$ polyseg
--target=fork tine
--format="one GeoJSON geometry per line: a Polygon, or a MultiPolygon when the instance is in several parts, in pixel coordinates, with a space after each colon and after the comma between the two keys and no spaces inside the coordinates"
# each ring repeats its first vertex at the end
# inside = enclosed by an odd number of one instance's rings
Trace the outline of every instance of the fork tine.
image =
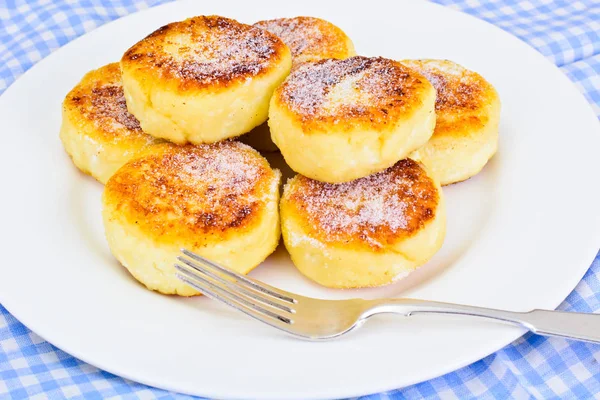
{"type": "Polygon", "coordinates": [[[275,299],[271,300],[272,297],[269,298],[264,296],[262,291],[257,291],[246,289],[247,286],[243,286],[234,281],[228,280],[212,272],[208,269],[198,265],[192,261],[183,257],[177,257],[177,260],[192,268],[202,274],[224,285],[233,292],[240,292],[252,298],[253,299],[265,304],[279,309],[288,313],[295,313],[295,310],[286,305],[287,303],[283,304],[279,302],[281,300],[275,299]]]}
{"type": "Polygon", "coordinates": [[[197,282],[182,275],[176,274],[177,277],[206,296],[214,300],[218,301],[243,313],[250,317],[273,327],[287,332],[292,333],[287,326],[289,325],[282,321],[273,319],[251,308],[239,303],[234,300],[222,296],[198,284],[197,282]]]}
{"type": "Polygon", "coordinates": [[[249,277],[244,276],[221,266],[201,256],[186,249],[181,249],[183,254],[207,267],[213,268],[226,275],[237,280],[240,284],[242,283],[253,288],[254,289],[284,301],[291,303],[297,303],[297,300],[292,297],[292,294],[273,287],[264,283],[257,281],[249,277]]]}
{"type": "Polygon", "coordinates": [[[283,328],[282,323],[289,326],[293,321],[289,318],[279,315],[229,291],[208,280],[196,273],[176,263],[175,268],[181,273],[176,275],[180,279],[212,299],[220,301],[252,317],[268,324],[279,328],[283,328]]]}

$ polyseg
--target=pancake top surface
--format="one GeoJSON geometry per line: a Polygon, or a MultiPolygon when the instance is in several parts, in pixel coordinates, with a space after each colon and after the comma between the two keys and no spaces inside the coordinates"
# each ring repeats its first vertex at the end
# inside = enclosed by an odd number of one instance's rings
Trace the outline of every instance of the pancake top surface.
{"type": "Polygon", "coordinates": [[[143,132],[138,121],[127,109],[121,81],[121,73],[118,63],[112,63],[86,74],[77,86],[68,93],[64,101],[63,106],[67,112],[72,122],[84,130],[90,127],[94,128],[92,134],[98,139],[116,144],[128,141],[138,141],[149,142],[153,141],[152,137],[143,132]]]}
{"type": "Polygon", "coordinates": [[[477,73],[469,70],[449,60],[404,60],[403,63],[421,73],[429,80],[436,90],[437,94],[436,101],[436,108],[437,120],[434,135],[447,134],[459,134],[483,127],[488,121],[490,110],[499,103],[498,95],[493,86],[477,73]]]}
{"type": "Polygon", "coordinates": [[[291,50],[294,63],[311,62],[320,60],[326,58],[345,58],[355,51],[349,45],[350,41],[346,34],[339,28],[330,22],[318,18],[301,16],[292,18],[284,18],[260,21],[253,25],[265,29],[279,37],[291,50]]]}
{"type": "Polygon", "coordinates": [[[238,234],[252,227],[261,217],[266,203],[279,181],[279,174],[270,168],[268,162],[253,149],[241,143],[227,141],[214,144],[177,146],[169,144],[159,144],[149,149],[141,156],[129,162],[115,173],[107,183],[105,189],[105,201],[111,204],[119,214],[156,239],[185,238],[201,242],[206,237],[225,238],[230,234],[238,234]]]}
{"type": "Polygon", "coordinates": [[[437,187],[418,163],[410,159],[404,159],[384,171],[346,183],[336,184],[324,183],[299,175],[290,183],[285,195],[286,202],[292,207],[310,236],[325,243],[361,245],[377,250],[412,236],[422,229],[425,224],[434,218],[440,199],[437,187]]]}
{"type": "Polygon", "coordinates": [[[405,118],[410,118],[415,110],[422,105],[424,96],[433,91],[431,85],[422,75],[395,61],[379,57],[373,58],[356,56],[342,60],[329,59],[303,64],[294,69],[281,86],[275,91],[274,100],[291,112],[292,117],[301,125],[307,134],[314,129],[323,132],[333,125],[338,129],[351,130],[359,125],[377,129],[395,128],[395,124],[405,118]]]}
{"type": "Polygon", "coordinates": [[[131,47],[122,57],[121,64],[123,68],[135,69],[137,73],[147,74],[158,80],[176,84],[177,88],[184,90],[188,89],[223,88],[269,72],[287,55],[289,50],[279,38],[265,30],[238,22],[234,20],[218,16],[198,16],[183,21],[171,23],[160,28],[131,47]]]}

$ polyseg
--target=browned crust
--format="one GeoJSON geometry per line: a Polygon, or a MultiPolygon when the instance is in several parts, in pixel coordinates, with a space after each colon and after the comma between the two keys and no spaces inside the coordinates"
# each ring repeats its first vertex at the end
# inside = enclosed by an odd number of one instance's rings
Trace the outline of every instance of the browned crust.
{"type": "Polygon", "coordinates": [[[416,109],[422,105],[424,94],[432,90],[430,83],[421,75],[398,62],[380,57],[371,58],[360,56],[356,56],[343,60],[329,59],[303,64],[294,70],[275,92],[274,101],[288,112],[289,116],[302,126],[304,133],[316,131],[323,133],[335,126],[336,131],[342,130],[353,131],[359,126],[380,130],[395,129],[397,123],[412,116],[416,109]],[[346,96],[343,102],[333,105],[328,104],[327,95],[346,79],[354,79],[352,96],[346,96]]]}
{"type": "Polygon", "coordinates": [[[146,150],[144,154],[129,162],[115,173],[105,185],[104,202],[112,208],[114,216],[125,219],[156,240],[164,242],[185,239],[189,245],[199,247],[206,240],[225,239],[232,234],[239,234],[250,229],[258,223],[264,212],[267,195],[271,190],[275,173],[264,158],[250,147],[237,142],[227,141],[214,144],[177,146],[170,144],[160,144],[146,150]]]}
{"type": "Polygon", "coordinates": [[[488,124],[490,114],[494,108],[499,105],[498,95],[493,86],[477,73],[469,70],[449,60],[404,60],[403,63],[424,75],[432,84],[437,91],[436,104],[436,125],[433,137],[450,136],[466,136],[482,129],[488,124]]]}
{"type": "Polygon", "coordinates": [[[339,27],[325,20],[313,17],[300,16],[292,18],[283,18],[259,21],[254,26],[265,29],[279,37],[290,49],[292,54],[294,64],[306,62],[312,62],[327,58],[332,58],[343,59],[353,55],[354,51],[353,47],[349,38],[339,27]]]}
{"type": "Polygon", "coordinates": [[[296,217],[310,237],[325,243],[340,246],[364,246],[377,251],[416,235],[429,222],[435,218],[440,196],[437,186],[418,163],[410,159],[400,161],[393,166],[379,173],[350,182],[339,184],[324,183],[299,175],[286,186],[283,198],[284,205],[291,208],[291,214],[296,217]]]}
{"type": "Polygon", "coordinates": [[[270,72],[282,61],[289,50],[279,38],[263,29],[240,23],[232,19],[216,16],[198,16],[178,22],[173,22],[158,29],[128,49],[121,59],[121,67],[166,83],[172,84],[180,90],[221,89],[270,72]],[[188,47],[177,42],[177,38],[189,38],[194,45],[188,47]],[[177,54],[165,51],[165,47],[174,48],[177,54]]]}
{"type": "Polygon", "coordinates": [[[143,132],[137,119],[127,110],[121,79],[121,73],[118,63],[112,63],[98,69],[88,72],[82,79],[67,95],[63,103],[64,110],[70,121],[83,132],[87,133],[96,139],[107,143],[118,144],[128,141],[140,141],[149,143],[154,139],[143,132]]]}

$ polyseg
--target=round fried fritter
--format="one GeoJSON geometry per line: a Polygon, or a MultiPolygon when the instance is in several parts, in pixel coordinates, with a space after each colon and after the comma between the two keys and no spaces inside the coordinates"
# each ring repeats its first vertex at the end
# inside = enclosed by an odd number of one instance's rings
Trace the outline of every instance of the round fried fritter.
{"type": "Polygon", "coordinates": [[[280,205],[283,239],[294,263],[300,272],[321,285],[336,288],[353,288],[385,285],[405,276],[430,259],[441,247],[445,234],[446,220],[443,196],[439,185],[420,164],[410,159],[404,159],[384,171],[346,183],[334,184],[321,182],[299,175],[287,182],[280,205]]]}
{"type": "Polygon", "coordinates": [[[433,84],[437,92],[436,108],[437,120],[433,135],[427,144],[413,153],[410,157],[423,162],[443,185],[449,184],[465,180],[477,174],[497,151],[500,114],[500,100],[495,88],[480,75],[448,60],[407,60],[401,62],[421,73],[433,84]]]}
{"type": "Polygon", "coordinates": [[[95,178],[102,183],[106,182],[112,174],[138,152],[155,143],[155,139],[143,132],[137,119],[127,111],[121,81],[121,75],[118,63],[112,63],[87,73],[83,78],[67,95],[63,103],[60,137],[67,152],[79,169],[95,178]]]}
{"type": "Polygon", "coordinates": [[[383,58],[371,58],[356,56],[344,60],[328,59],[313,63],[305,63],[294,69],[282,85],[277,88],[271,100],[269,121],[272,137],[288,164],[294,171],[316,180],[334,183],[344,182],[363,177],[391,166],[427,142],[432,134],[435,123],[435,90],[425,77],[398,62],[383,58]]]}
{"type": "Polygon", "coordinates": [[[193,295],[198,293],[177,279],[173,265],[181,248],[186,248],[223,265],[245,274],[262,262],[277,246],[280,234],[278,209],[280,172],[271,168],[266,160],[255,150],[241,143],[228,141],[214,144],[180,146],[169,144],[160,144],[151,148],[122,167],[107,183],[103,195],[103,217],[106,235],[112,252],[134,277],[149,288],[166,294],[193,295]]]}
{"type": "Polygon", "coordinates": [[[144,131],[156,137],[164,138],[176,143],[210,143],[244,134],[267,120],[269,100],[274,90],[288,74],[291,67],[291,54],[289,48],[276,36],[264,30],[219,16],[200,16],[163,26],[128,49],[121,59],[123,83],[128,108],[139,120],[144,131]]]}

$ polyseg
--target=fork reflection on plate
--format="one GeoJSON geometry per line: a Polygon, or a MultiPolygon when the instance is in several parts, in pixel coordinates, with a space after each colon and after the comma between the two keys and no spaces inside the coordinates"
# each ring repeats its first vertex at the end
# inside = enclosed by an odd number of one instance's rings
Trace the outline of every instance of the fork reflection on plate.
{"type": "Polygon", "coordinates": [[[527,312],[518,312],[439,302],[412,299],[394,298],[367,300],[362,299],[334,300],[316,299],[292,293],[276,288],[252,278],[241,275],[188,250],[182,249],[182,254],[178,257],[175,265],[177,277],[206,296],[224,303],[256,319],[299,338],[311,340],[323,340],[336,338],[360,326],[370,316],[381,313],[392,313],[408,316],[419,313],[448,314],[473,316],[499,320],[523,327],[537,334],[600,343],[600,315],[546,310],[534,310],[527,312]]]}

